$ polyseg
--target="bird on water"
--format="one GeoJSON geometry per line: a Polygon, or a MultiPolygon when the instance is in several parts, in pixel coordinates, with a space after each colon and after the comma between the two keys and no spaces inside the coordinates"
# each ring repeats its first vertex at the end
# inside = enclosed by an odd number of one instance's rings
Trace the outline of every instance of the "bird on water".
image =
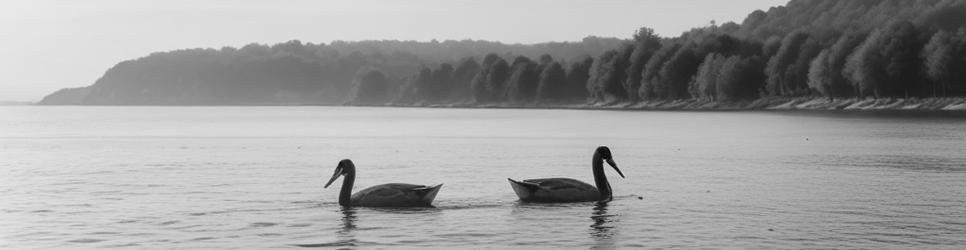
{"type": "Polygon", "coordinates": [[[612,191],[604,171],[603,163],[605,162],[617,171],[622,179],[624,176],[613,159],[610,149],[605,146],[601,146],[596,149],[592,159],[592,169],[596,186],[591,185],[571,178],[555,178],[533,179],[518,181],[508,178],[511,186],[522,202],[530,202],[557,203],[572,202],[609,201],[612,199],[612,191]]]}
{"type": "Polygon", "coordinates": [[[375,207],[430,207],[442,184],[431,186],[397,183],[391,183],[373,186],[351,194],[356,173],[356,169],[352,161],[348,159],[344,159],[339,162],[332,177],[324,186],[326,188],[341,176],[345,176],[342,185],[339,197],[339,203],[342,206],[375,207]]]}

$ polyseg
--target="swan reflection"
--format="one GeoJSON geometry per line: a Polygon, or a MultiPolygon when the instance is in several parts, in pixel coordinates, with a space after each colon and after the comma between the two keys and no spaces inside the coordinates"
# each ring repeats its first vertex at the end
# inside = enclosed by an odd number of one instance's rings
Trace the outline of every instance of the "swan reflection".
{"type": "Polygon", "coordinates": [[[594,207],[592,214],[590,217],[594,222],[591,226],[590,236],[595,242],[594,249],[612,249],[616,247],[616,240],[615,238],[617,231],[615,224],[618,220],[618,216],[615,214],[608,214],[608,202],[597,202],[594,207]]]}
{"type": "Polygon", "coordinates": [[[320,248],[343,247],[353,247],[357,246],[357,241],[355,237],[354,231],[356,228],[355,222],[357,221],[356,212],[356,208],[350,207],[340,207],[340,211],[343,215],[341,219],[342,226],[336,233],[336,241],[329,243],[307,244],[293,244],[293,246],[309,248],[320,248]]]}
{"type": "Polygon", "coordinates": [[[341,229],[337,233],[337,240],[335,246],[356,246],[357,241],[355,235],[354,231],[356,228],[357,214],[356,208],[352,207],[341,207],[342,218],[341,219],[342,225],[341,229]]]}

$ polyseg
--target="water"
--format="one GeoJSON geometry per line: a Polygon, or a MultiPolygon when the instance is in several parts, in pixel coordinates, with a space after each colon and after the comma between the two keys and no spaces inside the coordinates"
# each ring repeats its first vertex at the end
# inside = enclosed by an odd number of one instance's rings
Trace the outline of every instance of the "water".
{"type": "Polygon", "coordinates": [[[346,247],[351,248],[658,248],[964,248],[966,240],[966,119],[959,117],[791,112],[656,112],[315,107],[0,107],[0,249],[121,247],[170,249],[346,247]],[[627,179],[607,169],[616,200],[608,204],[585,203],[549,205],[519,204],[505,178],[571,177],[593,183],[589,165],[592,152],[597,145],[610,146],[627,179]],[[445,183],[435,202],[437,208],[415,209],[340,208],[337,204],[338,186],[322,189],[339,159],[352,158],[358,167],[357,188],[391,182],[423,184],[445,183]]]}

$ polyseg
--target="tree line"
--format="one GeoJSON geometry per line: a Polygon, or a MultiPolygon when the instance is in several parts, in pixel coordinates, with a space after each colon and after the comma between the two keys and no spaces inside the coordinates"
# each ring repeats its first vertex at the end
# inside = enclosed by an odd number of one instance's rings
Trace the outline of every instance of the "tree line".
{"type": "Polygon", "coordinates": [[[432,65],[489,52],[494,53],[536,56],[547,54],[562,58],[578,57],[582,55],[599,53],[619,44],[622,40],[589,36],[578,42],[553,42],[534,44],[507,44],[496,42],[473,40],[455,40],[422,42],[389,40],[348,42],[336,41],[326,44],[303,43],[297,40],[271,45],[251,44],[239,48],[225,47],[218,49],[187,49],[153,53],[144,57],[121,62],[109,69],[92,86],[60,90],[46,97],[40,104],[87,104],[194,105],[307,104],[340,104],[352,100],[356,73],[363,70],[377,69],[386,74],[386,80],[395,87],[406,76],[423,65],[432,65]]]}
{"type": "MultiPolygon", "coordinates": [[[[646,27],[637,31],[632,38],[596,56],[573,60],[555,60],[551,55],[542,55],[535,59],[524,56],[503,56],[491,53],[482,57],[478,63],[474,57],[463,58],[458,64],[443,63],[432,67],[423,66],[384,96],[368,100],[372,103],[425,104],[444,103],[503,103],[514,104],[607,103],[696,99],[715,101],[747,101],[765,97],[796,97],[809,96],[835,98],[867,97],[886,98],[966,96],[966,4],[961,1],[807,1],[795,0],[786,6],[751,13],[742,24],[728,23],[692,29],[678,37],[662,38],[646,27]]],[[[367,74],[383,74],[370,70],[367,74]]]]}

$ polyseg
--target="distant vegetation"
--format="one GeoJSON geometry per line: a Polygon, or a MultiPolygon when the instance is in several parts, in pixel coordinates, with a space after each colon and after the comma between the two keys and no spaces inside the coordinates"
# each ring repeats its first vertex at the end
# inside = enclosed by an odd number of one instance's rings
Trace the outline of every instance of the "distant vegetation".
{"type": "Polygon", "coordinates": [[[120,104],[280,104],[291,103],[377,105],[487,104],[540,105],[593,103],[606,104],[690,99],[724,102],[748,101],[768,97],[889,98],[966,96],[966,0],[848,0],[794,0],[783,6],[751,13],[741,24],[727,23],[696,28],[672,38],[658,37],[650,28],[641,28],[628,40],[589,37],[580,42],[513,45],[480,41],[411,42],[389,41],[337,42],[326,45],[306,44],[296,41],[269,46],[253,44],[240,48],[182,50],[151,55],[116,65],[91,87],[63,90],[49,96],[41,103],[120,104]]]}
{"type": "MultiPolygon", "coordinates": [[[[416,89],[402,88],[404,84],[424,84],[413,79],[426,67],[438,68],[443,65],[458,65],[452,72],[446,72],[446,79],[463,80],[474,78],[479,66],[472,66],[484,53],[496,53],[505,57],[513,55],[536,57],[543,54],[551,54],[561,58],[578,58],[587,54],[598,54],[621,43],[621,39],[588,37],[579,42],[559,42],[524,45],[472,40],[436,42],[388,41],[333,42],[329,44],[315,44],[293,41],[272,45],[251,44],[240,48],[225,47],[220,49],[191,49],[154,53],[145,57],[122,62],[107,70],[105,74],[90,87],[61,90],[46,97],[41,104],[196,105],[304,104],[374,103],[378,101],[390,101],[416,89]],[[357,88],[352,84],[363,84],[367,82],[358,78],[379,71],[386,79],[386,98],[376,93],[357,93],[353,90],[367,91],[371,88],[357,88]],[[355,97],[365,98],[353,103],[355,97]]],[[[447,82],[434,85],[437,89],[422,89],[420,95],[440,95],[440,91],[461,90],[444,79],[439,79],[447,82]]],[[[452,95],[470,96],[469,89],[452,95]]],[[[381,86],[372,90],[383,91],[381,86]]]]}

